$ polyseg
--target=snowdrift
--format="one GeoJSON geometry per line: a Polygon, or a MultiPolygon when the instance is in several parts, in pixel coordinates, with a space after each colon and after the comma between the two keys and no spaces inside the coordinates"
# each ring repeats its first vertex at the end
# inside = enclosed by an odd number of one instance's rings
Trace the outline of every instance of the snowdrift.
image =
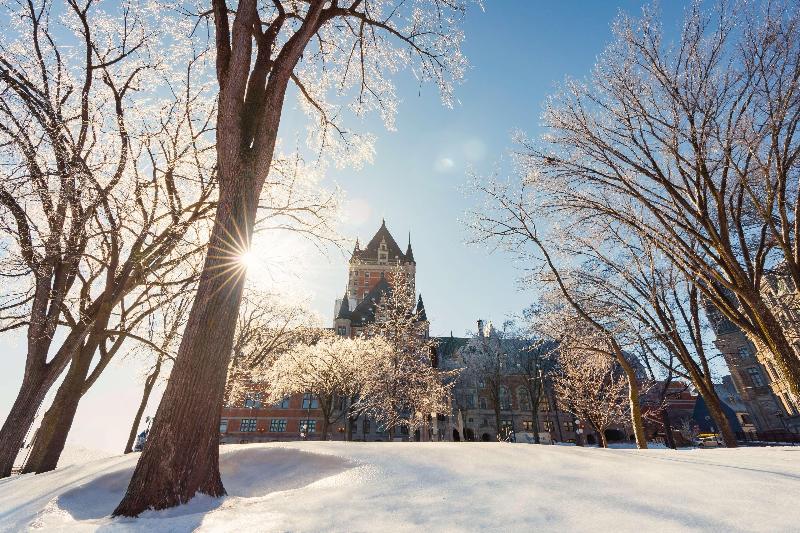
{"type": "Polygon", "coordinates": [[[229,445],[221,447],[221,469],[228,496],[219,500],[201,496],[183,506],[160,512],[149,511],[136,519],[110,519],[109,515],[122,496],[139,454],[114,457],[65,466],[47,474],[19,476],[0,481],[0,532],[33,529],[68,531],[383,531],[466,531],[470,530],[629,531],[796,531],[800,518],[795,496],[800,490],[800,448],[764,448],[723,450],[614,450],[498,443],[343,443],[299,442],[275,444],[229,445]]]}

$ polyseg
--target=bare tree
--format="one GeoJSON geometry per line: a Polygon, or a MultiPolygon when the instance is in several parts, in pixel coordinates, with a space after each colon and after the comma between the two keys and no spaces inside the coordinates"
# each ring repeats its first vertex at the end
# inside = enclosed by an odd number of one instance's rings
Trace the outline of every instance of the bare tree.
{"type": "Polygon", "coordinates": [[[286,1],[258,4],[257,0],[241,0],[233,12],[224,0],[212,0],[216,50],[216,73],[220,91],[217,124],[217,160],[220,184],[220,196],[204,270],[170,381],[158,410],[150,436],[125,496],[113,514],[134,516],[149,508],[167,508],[190,500],[198,491],[216,497],[225,493],[219,474],[216,416],[222,404],[227,370],[243,286],[243,270],[235,268],[242,253],[249,249],[259,198],[272,165],[285,97],[289,85],[293,82],[317,120],[316,136],[321,151],[335,140],[345,139],[336,154],[365,153],[362,142],[349,144],[356,151],[347,150],[346,141],[353,138],[335,123],[338,114],[322,98],[334,80],[342,95],[348,87],[355,87],[355,108],[360,112],[376,108],[389,120],[394,111],[394,91],[386,75],[412,63],[422,80],[435,80],[446,99],[450,96],[449,76],[460,77],[465,64],[459,49],[462,35],[456,24],[465,11],[464,1],[435,0],[429,4],[367,0],[342,5],[336,0],[286,1]]]}
{"type": "Polygon", "coordinates": [[[299,344],[294,348],[279,355],[268,369],[260,375],[258,381],[265,383],[269,391],[268,401],[275,402],[290,395],[301,393],[310,394],[317,398],[322,412],[322,423],[321,432],[323,440],[328,440],[330,426],[349,412],[345,400],[355,395],[357,391],[363,390],[365,384],[375,377],[370,375],[368,370],[372,365],[364,363],[371,359],[387,357],[391,350],[390,346],[381,338],[365,339],[361,338],[353,339],[337,337],[331,334],[321,338],[313,344],[299,344]]]}
{"type": "Polygon", "coordinates": [[[589,326],[585,325],[573,331],[569,338],[563,338],[558,351],[558,368],[553,376],[554,390],[569,412],[590,424],[599,436],[602,448],[608,446],[605,433],[613,424],[622,422],[625,418],[625,408],[628,385],[626,378],[613,357],[608,355],[606,350],[584,351],[580,348],[594,343],[586,337],[580,340],[580,347],[573,346],[573,341],[586,334],[593,338],[594,342],[602,344],[606,341],[589,326]]]}
{"type": "Polygon", "coordinates": [[[653,246],[635,235],[609,230],[603,239],[602,231],[596,233],[590,238],[575,238],[576,249],[582,249],[582,255],[591,259],[578,271],[579,283],[584,287],[592,287],[594,296],[605,308],[614,309],[615,314],[630,325],[630,345],[638,344],[645,353],[645,361],[653,360],[670,374],[689,380],[704,400],[727,447],[737,447],[737,441],[714,386],[709,353],[704,338],[708,328],[701,314],[702,306],[701,295],[696,285],[689,280],[653,246]]]}
{"type": "Polygon", "coordinates": [[[301,302],[295,302],[286,295],[268,292],[254,288],[250,288],[245,291],[239,315],[231,360],[227,378],[225,400],[227,405],[234,405],[242,401],[258,382],[263,382],[262,376],[281,355],[299,345],[309,345],[315,343],[326,333],[317,326],[315,318],[309,309],[301,302]]]}
{"type": "Polygon", "coordinates": [[[623,16],[613,26],[615,40],[602,54],[588,82],[567,81],[562,90],[548,101],[543,119],[548,133],[541,143],[526,143],[525,169],[528,183],[542,195],[538,203],[543,212],[557,213],[588,228],[600,218],[631,230],[657,247],[696,285],[706,299],[761,347],[772,352],[794,395],[800,395],[800,359],[763,296],[764,275],[782,264],[790,272],[797,291],[799,222],[797,214],[800,103],[797,99],[800,9],[796,3],[770,2],[758,7],[721,2],[711,11],[696,1],[687,13],[681,37],[674,47],[666,44],[656,10],[646,8],[639,20],[623,16]]]}
{"type": "Polygon", "coordinates": [[[501,432],[501,411],[511,409],[511,399],[509,389],[511,375],[515,372],[513,355],[509,355],[509,348],[505,330],[499,331],[494,328],[491,323],[484,325],[480,323],[480,329],[460,352],[460,362],[465,366],[460,378],[462,380],[468,380],[470,384],[477,385],[478,391],[487,394],[495,416],[495,427],[499,436],[501,432]]]}
{"type": "Polygon", "coordinates": [[[506,182],[490,179],[476,184],[475,188],[482,196],[484,203],[473,213],[470,223],[475,235],[475,242],[496,243],[526,262],[534,262],[534,269],[539,275],[535,278],[554,287],[559,296],[584,322],[592,327],[608,341],[604,344],[620,366],[628,381],[629,406],[631,421],[638,448],[646,448],[647,444],[641,412],[638,376],[636,370],[626,356],[617,335],[618,323],[605,306],[598,306],[596,301],[581,294],[579,285],[572,274],[574,269],[557,264],[557,258],[551,254],[551,250],[563,251],[565,243],[558,240],[555,230],[548,240],[537,231],[537,222],[543,220],[525,182],[519,183],[506,182]]]}
{"type": "MultiPolygon", "coordinates": [[[[145,378],[141,399],[133,420],[124,451],[126,454],[132,452],[135,439],[152,392],[160,378],[164,379],[168,374],[170,366],[174,361],[175,352],[180,341],[180,333],[185,323],[191,301],[193,297],[193,292],[187,292],[177,297],[169,300],[158,312],[147,317],[146,334],[135,337],[140,345],[132,352],[142,352],[147,356],[151,356],[156,359],[149,369],[145,378]]],[[[139,356],[135,353],[131,355],[139,356]]]]}
{"type": "MultiPolygon", "coordinates": [[[[528,395],[532,419],[532,427],[534,434],[534,443],[539,444],[539,406],[545,394],[545,382],[553,368],[553,362],[557,348],[557,342],[534,337],[526,340],[525,345],[522,349],[516,351],[515,360],[516,369],[524,380],[524,385],[528,395]]],[[[525,311],[525,315],[528,321],[535,321],[534,316],[544,310],[537,306],[533,306],[525,311]]]]}
{"type": "MultiPolygon", "coordinates": [[[[57,7],[46,1],[7,6],[6,15],[19,21],[0,41],[0,114],[0,130],[4,175],[0,191],[0,230],[13,243],[2,272],[12,285],[1,308],[4,330],[27,327],[26,368],[19,394],[0,433],[0,476],[8,476],[23,436],[50,387],[68,364],[73,363],[64,390],[66,415],[51,417],[68,429],[83,387],[94,382],[118,348],[119,333],[112,341],[107,329],[124,330],[129,307],[147,308],[147,298],[137,289],[175,270],[175,254],[188,257],[203,247],[182,239],[209,215],[215,183],[208,158],[208,121],[213,105],[202,90],[194,90],[178,81],[171,85],[153,45],[150,25],[127,3],[104,13],[73,1],[57,7]],[[171,105],[151,96],[150,91],[178,89],[171,105]],[[102,357],[89,375],[91,360],[99,348],[102,357]],[[65,327],[62,343],[52,346],[59,327],[65,327]]],[[[60,450],[57,443],[44,464],[54,467],[60,450]]],[[[187,55],[185,79],[189,79],[196,56],[187,55]]]]}

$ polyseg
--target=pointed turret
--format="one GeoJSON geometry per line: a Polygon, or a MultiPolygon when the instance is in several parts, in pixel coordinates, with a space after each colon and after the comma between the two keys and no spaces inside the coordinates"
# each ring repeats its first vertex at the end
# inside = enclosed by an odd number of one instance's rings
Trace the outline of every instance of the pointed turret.
{"type": "Polygon", "coordinates": [[[342,299],[341,303],[336,319],[350,319],[351,315],[349,305],[349,299],[346,290],[344,296],[342,299]]]}
{"type": "Polygon", "coordinates": [[[408,244],[406,253],[405,254],[405,258],[407,262],[415,263],[411,242],[410,231],[409,233],[408,244]]]}
{"type": "Polygon", "coordinates": [[[424,305],[421,294],[420,294],[418,298],[416,309],[416,313],[418,317],[418,320],[423,321],[427,321],[427,318],[424,305]]]}

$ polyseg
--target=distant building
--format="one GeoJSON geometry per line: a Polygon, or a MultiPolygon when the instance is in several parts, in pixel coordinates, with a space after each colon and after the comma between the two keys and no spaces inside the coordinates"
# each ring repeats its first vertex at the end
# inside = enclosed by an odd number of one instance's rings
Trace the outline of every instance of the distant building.
{"type": "Polygon", "coordinates": [[[731,383],[738,396],[739,403],[745,407],[753,427],[762,439],[781,438],[782,433],[800,434],[800,414],[790,395],[786,393],[786,385],[768,353],[758,352],[753,344],[742,331],[713,306],[706,304],[706,312],[716,337],[714,344],[722,354],[730,372],[731,383]]]}
{"type": "MultiPolygon", "coordinates": [[[[333,330],[340,336],[355,337],[361,334],[367,326],[375,320],[375,304],[385,295],[392,291],[391,271],[398,268],[405,272],[412,291],[415,290],[416,263],[409,238],[407,249],[403,253],[384,222],[363,250],[357,241],[350,260],[346,292],[342,298],[335,300],[333,330]]],[[[220,437],[221,443],[241,443],[298,440],[304,439],[321,440],[322,415],[317,399],[309,394],[294,395],[273,405],[266,405],[261,401],[266,395],[261,391],[254,391],[246,397],[241,405],[226,406],[221,413],[220,437]]],[[[343,416],[330,426],[328,440],[344,440],[348,432],[355,441],[384,441],[389,439],[389,432],[374,421],[362,416],[355,420],[345,420],[343,416]]],[[[417,301],[417,312],[422,321],[421,330],[424,335],[429,335],[429,327],[421,294],[417,301]]],[[[421,434],[409,435],[408,428],[400,427],[392,439],[421,439],[421,434]]]]}
{"type": "MultiPolygon", "coordinates": [[[[497,427],[493,400],[484,384],[470,379],[459,379],[453,391],[452,415],[440,415],[434,423],[433,434],[435,440],[454,441],[494,441],[511,431],[518,433],[532,433],[534,428],[532,407],[526,384],[527,376],[511,371],[506,377],[500,392],[500,427],[497,427]]],[[[582,442],[590,445],[599,443],[599,439],[590,426],[569,413],[554,393],[552,384],[544,377],[543,393],[537,414],[539,432],[548,435],[554,442],[576,442],[578,435],[575,430],[582,429],[582,442]]],[[[437,353],[440,368],[447,370],[463,367],[462,352],[475,338],[451,337],[440,338],[437,353]]],[[[610,441],[629,441],[632,436],[632,429],[624,424],[613,427],[606,432],[610,441]]],[[[501,340],[503,350],[509,355],[530,348],[526,341],[511,338],[501,340]]],[[[483,322],[479,320],[478,335],[494,335],[491,327],[484,328],[483,322]]]]}

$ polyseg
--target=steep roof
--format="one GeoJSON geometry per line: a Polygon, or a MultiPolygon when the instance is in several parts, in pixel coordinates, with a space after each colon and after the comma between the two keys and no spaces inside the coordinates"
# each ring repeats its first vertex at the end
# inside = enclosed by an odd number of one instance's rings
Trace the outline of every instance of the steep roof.
{"type": "Polygon", "coordinates": [[[351,319],[351,314],[349,306],[349,299],[346,291],[342,299],[341,303],[336,319],[351,319]]]}
{"type": "Polygon", "coordinates": [[[379,282],[367,293],[363,299],[350,314],[350,317],[354,326],[358,326],[362,324],[366,324],[372,322],[375,317],[375,305],[384,295],[388,295],[392,293],[392,288],[385,278],[381,278],[379,282]]]}
{"type": "MultiPolygon", "coordinates": [[[[389,262],[398,260],[405,261],[409,260],[403,252],[389,231],[386,226],[385,220],[382,220],[382,225],[366,246],[365,248],[361,249],[357,246],[353,253],[353,259],[370,260],[378,260],[378,254],[381,243],[385,241],[388,258],[389,262]]],[[[410,260],[413,261],[413,254],[410,260]]]]}
{"type": "Polygon", "coordinates": [[[416,312],[418,317],[418,320],[423,321],[427,321],[427,318],[424,305],[421,294],[420,293],[418,300],[416,308],[416,312]]]}

